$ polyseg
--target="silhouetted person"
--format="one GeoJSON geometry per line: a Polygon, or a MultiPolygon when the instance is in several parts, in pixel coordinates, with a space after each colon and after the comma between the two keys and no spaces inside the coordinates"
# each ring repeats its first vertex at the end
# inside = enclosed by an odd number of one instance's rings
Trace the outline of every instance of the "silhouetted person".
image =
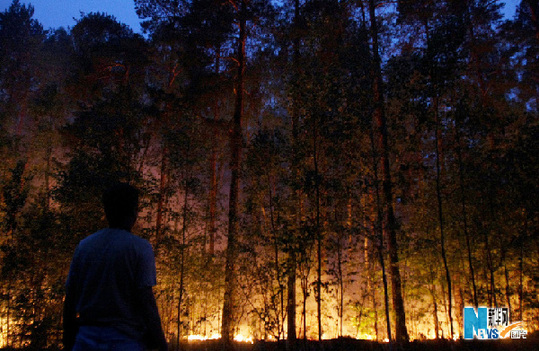
{"type": "Polygon", "coordinates": [[[103,229],[89,236],[80,242],[75,251],[66,284],[66,295],[64,307],[64,345],[67,350],[82,351],[99,350],[136,351],[148,349],[168,350],[152,288],[156,283],[155,260],[151,244],[146,240],[134,235],[130,232],[138,216],[138,190],[128,184],[118,183],[106,191],[103,196],[103,203],[109,228],[103,229]]]}

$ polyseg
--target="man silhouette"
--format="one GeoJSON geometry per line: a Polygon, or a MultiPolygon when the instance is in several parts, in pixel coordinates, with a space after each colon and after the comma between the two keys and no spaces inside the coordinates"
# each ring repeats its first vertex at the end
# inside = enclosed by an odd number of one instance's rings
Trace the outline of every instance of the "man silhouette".
{"type": "Polygon", "coordinates": [[[107,190],[103,196],[103,204],[109,227],[96,232],[81,241],[75,251],[66,284],[66,294],[64,306],[64,345],[66,350],[81,351],[99,350],[138,351],[149,349],[168,350],[152,288],[156,283],[156,274],[153,250],[149,242],[130,233],[138,215],[138,190],[126,183],[118,183],[107,190]]]}

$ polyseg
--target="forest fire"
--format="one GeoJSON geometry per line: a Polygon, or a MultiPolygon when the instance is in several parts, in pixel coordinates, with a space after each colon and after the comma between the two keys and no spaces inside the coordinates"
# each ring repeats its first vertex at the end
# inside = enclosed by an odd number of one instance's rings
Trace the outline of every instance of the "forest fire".
{"type": "MultiPolygon", "coordinates": [[[[209,340],[217,340],[221,338],[221,334],[215,334],[208,337],[200,335],[191,335],[187,336],[187,340],[190,342],[197,342],[209,340]]],[[[255,342],[254,341],[253,337],[247,336],[241,335],[243,334],[236,334],[234,337],[234,341],[242,343],[247,343],[252,344],[255,342]]]]}
{"type": "MultiPolygon", "coordinates": [[[[73,255],[80,241],[107,226],[100,197],[110,184],[125,181],[140,190],[140,211],[132,234],[148,241],[153,250],[156,276],[151,283],[167,341],[200,342],[223,338],[240,342],[296,340],[370,340],[374,343],[465,339],[464,309],[468,306],[504,307],[523,327],[513,337],[535,334],[539,327],[537,276],[539,239],[535,233],[538,221],[539,143],[537,79],[537,11],[523,0],[514,19],[500,20],[500,1],[246,1],[174,1],[134,0],[148,32],[143,37],[104,12],[83,14],[72,28],[45,30],[26,1],[14,1],[0,16],[0,347],[61,347],[62,312],[66,280],[73,255]]],[[[480,323],[481,335],[493,339],[497,333],[480,323]]]]}
{"type": "Polygon", "coordinates": [[[375,340],[376,337],[372,335],[368,334],[358,334],[356,338],[360,340],[375,340]]]}
{"type": "Polygon", "coordinates": [[[252,337],[248,336],[244,336],[240,334],[238,334],[234,336],[234,340],[238,342],[247,343],[251,343],[251,345],[254,341],[254,339],[252,337]]]}
{"type": "Polygon", "coordinates": [[[9,329],[7,317],[4,317],[0,316],[0,348],[3,347],[7,346],[8,337],[8,329],[9,329]]]}
{"type": "Polygon", "coordinates": [[[0,348],[7,346],[7,333],[5,332],[6,328],[6,322],[4,318],[0,318],[0,348]]]}
{"type": "MultiPolygon", "coordinates": [[[[188,342],[199,342],[211,340],[218,340],[221,338],[221,334],[216,334],[209,336],[198,335],[194,334],[195,335],[190,335],[185,338],[188,342]]],[[[246,336],[242,334],[236,334],[234,337],[234,341],[242,343],[248,343],[253,344],[256,340],[251,336],[246,336]]],[[[347,338],[357,340],[361,340],[376,341],[376,336],[368,334],[364,334],[360,333],[354,337],[347,336],[347,338]]],[[[420,332],[421,335],[428,334],[428,337],[418,338],[415,337],[410,340],[420,340],[418,341],[427,340],[435,340],[434,334],[422,333],[420,332]]],[[[270,336],[265,339],[265,341],[278,341],[273,337],[270,336]]],[[[390,340],[387,337],[379,341],[385,343],[389,343],[390,340]]],[[[460,336],[454,336],[453,340],[457,342],[460,338],[460,336]]],[[[335,338],[322,337],[323,340],[330,340],[335,338]]],[[[312,341],[317,340],[317,338],[308,338],[312,341]]]]}
{"type": "Polygon", "coordinates": [[[210,336],[196,335],[191,335],[187,336],[187,340],[190,342],[195,342],[209,340],[216,340],[221,338],[221,335],[217,334],[215,334],[210,336]]]}

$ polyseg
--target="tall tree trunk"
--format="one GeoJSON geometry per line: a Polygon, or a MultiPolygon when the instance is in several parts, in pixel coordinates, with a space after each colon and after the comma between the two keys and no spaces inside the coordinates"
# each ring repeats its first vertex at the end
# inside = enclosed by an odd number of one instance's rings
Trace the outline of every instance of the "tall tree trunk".
{"type": "Polygon", "coordinates": [[[341,244],[339,238],[338,253],[338,270],[339,292],[339,332],[338,336],[341,337],[343,336],[343,318],[344,310],[343,312],[344,306],[344,283],[342,265],[342,249],[341,244]]]}
{"type": "Polygon", "coordinates": [[[436,163],[436,193],[438,212],[438,216],[440,231],[441,252],[446,278],[448,289],[448,315],[450,326],[450,338],[452,339],[454,334],[452,312],[452,295],[451,278],[447,260],[445,245],[444,219],[443,216],[443,206],[441,190],[441,161],[440,163],[441,153],[440,146],[442,142],[441,132],[439,124],[438,96],[434,96],[434,103],[435,125],[435,141],[436,163]]]}
{"type": "Polygon", "coordinates": [[[296,338],[296,256],[294,252],[291,252],[295,249],[293,247],[289,252],[287,291],[288,292],[287,297],[287,350],[290,351],[295,350],[296,338]]]}
{"type": "MultiPolygon", "coordinates": [[[[289,249],[288,266],[287,299],[287,342],[286,347],[288,351],[293,351],[296,347],[296,267],[297,263],[296,256],[296,250],[297,246],[294,239],[289,249]]],[[[299,0],[294,0],[294,20],[295,36],[293,42],[293,63],[294,85],[298,81],[299,75],[300,45],[298,29],[299,31],[299,0]]],[[[294,87],[292,99],[292,133],[294,149],[296,151],[298,140],[299,102],[297,89],[299,87],[294,87]]],[[[296,193],[297,198],[296,200],[299,204],[301,195],[298,190],[296,193]]],[[[296,163],[297,156],[294,152],[294,163],[296,163]]],[[[299,216],[297,216],[297,224],[300,221],[299,216]]],[[[299,169],[296,164],[295,169],[299,169]]]]}
{"type": "MultiPolygon", "coordinates": [[[[436,90],[435,68],[431,65],[429,67],[429,78],[433,86],[435,87],[433,93],[433,102],[435,129],[434,133],[435,139],[435,153],[436,181],[435,179],[437,206],[437,212],[440,231],[440,236],[441,254],[445,272],[447,287],[448,285],[448,316],[450,327],[450,338],[452,339],[454,334],[452,312],[452,293],[451,278],[446,255],[443,209],[443,204],[441,190],[441,182],[442,164],[441,160],[442,144],[442,133],[440,128],[439,105],[439,98],[438,93],[436,90]]],[[[424,25],[428,43],[430,42],[428,21],[425,21],[424,25]]]]}
{"type": "Polygon", "coordinates": [[[527,237],[528,226],[527,213],[524,213],[524,235],[521,234],[520,243],[519,267],[519,321],[523,321],[523,283],[524,253],[524,245],[526,241],[525,235],[527,237]]]}
{"type": "MultiPolygon", "coordinates": [[[[374,269],[371,274],[372,288],[372,301],[374,313],[374,329],[375,333],[376,341],[380,340],[378,328],[378,311],[376,297],[376,291],[374,276],[374,269]]],[[[387,287],[387,280],[386,282],[386,289],[387,287]]]]}
{"type": "Polygon", "coordinates": [[[183,208],[182,215],[182,220],[183,224],[182,229],[182,241],[180,261],[180,276],[179,293],[177,313],[177,344],[178,350],[181,350],[181,346],[180,342],[181,338],[181,311],[183,300],[184,285],[185,271],[185,259],[186,239],[187,223],[188,201],[188,179],[186,179],[185,184],[184,193],[185,191],[183,208]]]}
{"type": "Polygon", "coordinates": [[[303,348],[305,349],[307,346],[307,334],[306,309],[307,301],[309,294],[309,278],[311,266],[310,265],[309,259],[312,253],[308,247],[303,251],[299,266],[301,275],[300,278],[302,294],[302,301],[301,322],[302,326],[301,331],[303,342],[303,348]]]}
{"type": "Polygon", "coordinates": [[[460,136],[460,128],[457,117],[456,126],[456,131],[457,155],[459,171],[459,181],[461,208],[461,216],[463,225],[463,229],[466,241],[468,263],[470,276],[470,280],[472,284],[473,292],[473,297],[474,305],[477,309],[478,305],[477,288],[476,286],[474,269],[472,259],[472,254],[470,238],[470,234],[468,230],[468,225],[467,218],[468,218],[466,205],[464,175],[463,169],[462,150],[460,136]]]}
{"type": "Polygon", "coordinates": [[[269,201],[270,221],[271,231],[273,238],[274,260],[274,265],[275,279],[279,287],[279,296],[280,308],[278,312],[277,310],[278,330],[279,330],[277,339],[280,340],[281,336],[284,335],[284,289],[283,285],[281,281],[281,273],[279,261],[279,239],[277,233],[277,229],[275,225],[274,211],[273,196],[273,192],[272,190],[274,186],[271,176],[267,173],[266,175],[268,183],[269,195],[268,193],[269,201]]]}
{"type": "Polygon", "coordinates": [[[491,303],[491,307],[493,302],[494,306],[498,306],[497,300],[495,278],[495,274],[494,260],[492,257],[492,252],[490,248],[490,242],[489,238],[490,234],[494,229],[493,225],[496,219],[495,215],[493,199],[494,195],[494,185],[490,175],[489,177],[488,183],[488,190],[489,212],[490,217],[488,221],[488,231],[485,231],[484,240],[485,238],[485,248],[487,256],[487,266],[489,270],[490,284],[490,293],[493,300],[491,303]]]}
{"type": "Polygon", "coordinates": [[[235,310],[235,281],[236,277],[235,270],[237,251],[238,217],[240,176],[242,141],[242,129],[244,85],[245,55],[246,33],[246,15],[247,7],[246,0],[240,1],[239,16],[239,24],[240,30],[238,42],[238,70],[236,86],[236,95],[232,129],[230,139],[231,153],[230,157],[231,179],[229,200],[228,229],[228,239],[226,251],[225,278],[225,287],[221,333],[226,349],[232,349],[233,331],[233,326],[235,310]]]}
{"type": "Polygon", "coordinates": [[[209,244],[208,251],[211,257],[215,252],[216,221],[217,195],[217,172],[216,168],[217,153],[216,146],[212,144],[212,148],[210,160],[210,186],[209,209],[208,228],[209,244]]]}
{"type": "Polygon", "coordinates": [[[386,222],[387,226],[386,231],[388,239],[388,248],[390,259],[390,267],[392,286],[393,307],[395,312],[396,338],[397,341],[408,341],[409,339],[405,321],[405,315],[404,304],[402,295],[401,280],[399,269],[399,264],[397,240],[396,235],[397,224],[393,209],[393,204],[392,183],[390,173],[387,128],[382,89],[381,59],[379,54],[378,41],[378,27],[375,14],[375,7],[374,0],[369,0],[373,62],[373,89],[374,119],[378,128],[379,138],[379,147],[381,151],[381,160],[383,183],[383,191],[386,222]]]}
{"type": "Polygon", "coordinates": [[[11,330],[11,313],[12,307],[11,303],[12,297],[12,284],[11,277],[8,277],[9,280],[7,288],[7,293],[5,298],[7,302],[6,307],[6,313],[5,330],[6,336],[5,343],[8,347],[14,345],[10,336],[11,330]]]}
{"type": "Polygon", "coordinates": [[[306,302],[308,295],[308,282],[305,282],[302,286],[303,297],[302,304],[302,311],[303,331],[303,339],[305,345],[307,341],[306,331],[307,327],[306,318],[306,302]]]}
{"type": "Polygon", "coordinates": [[[163,214],[165,201],[165,191],[167,180],[167,159],[168,149],[166,145],[166,141],[163,141],[162,155],[161,164],[160,174],[159,191],[157,208],[156,221],[155,247],[156,254],[158,254],[158,250],[162,239],[163,214]]]}
{"type": "Polygon", "coordinates": [[[383,248],[382,244],[378,244],[378,254],[382,272],[384,295],[385,314],[386,320],[386,329],[389,341],[393,340],[392,339],[391,326],[389,308],[389,304],[388,287],[387,278],[384,259],[383,254],[383,248]]]}
{"type": "Polygon", "coordinates": [[[502,260],[504,269],[505,281],[505,291],[507,306],[510,312],[512,310],[511,301],[511,292],[509,280],[509,276],[505,255],[505,251],[501,254],[503,255],[502,260]]]}
{"type": "Polygon", "coordinates": [[[322,300],[321,296],[322,278],[322,234],[320,226],[320,189],[319,178],[318,155],[318,137],[317,139],[318,131],[317,121],[315,117],[314,123],[313,144],[313,157],[315,177],[315,204],[316,232],[317,254],[317,269],[316,292],[317,313],[318,331],[318,340],[321,341],[323,332],[322,329],[322,319],[321,308],[322,300]]]}
{"type": "MultiPolygon", "coordinates": [[[[216,127],[212,127],[212,141],[210,163],[210,186],[209,209],[208,227],[209,241],[209,253],[212,257],[215,252],[215,246],[217,207],[217,194],[218,190],[217,173],[217,132],[216,127]]],[[[220,118],[220,111],[217,97],[214,102],[213,111],[213,115],[214,121],[218,121],[220,118]]],[[[220,71],[220,47],[216,48],[215,73],[217,76],[220,71]]]]}
{"type": "MultiPolygon", "coordinates": [[[[52,155],[53,147],[51,138],[47,138],[46,145],[47,143],[46,150],[46,158],[45,181],[45,202],[44,204],[47,211],[49,211],[50,207],[51,197],[51,190],[50,183],[51,167],[52,155]]],[[[53,118],[49,116],[48,124],[49,124],[51,134],[54,131],[53,118]]]]}
{"type": "Polygon", "coordinates": [[[435,292],[435,288],[434,283],[429,290],[430,290],[432,299],[433,299],[433,314],[434,320],[435,338],[439,340],[439,327],[438,310],[437,301],[435,292]]]}
{"type": "Polygon", "coordinates": [[[307,343],[307,332],[306,311],[307,299],[309,295],[309,278],[311,267],[310,257],[312,256],[311,247],[305,246],[300,250],[301,254],[298,267],[300,274],[300,279],[302,294],[302,329],[303,347],[305,350],[307,343]]]}
{"type": "Polygon", "coordinates": [[[375,238],[377,251],[380,265],[382,272],[382,277],[384,293],[384,302],[386,321],[386,327],[388,340],[392,341],[391,325],[389,307],[389,300],[387,278],[385,266],[383,247],[384,242],[383,227],[383,212],[379,187],[378,164],[378,160],[374,137],[374,128],[371,127],[370,137],[373,161],[374,179],[374,184],[376,204],[376,221],[374,227],[374,233],[373,237],[375,238]]]}

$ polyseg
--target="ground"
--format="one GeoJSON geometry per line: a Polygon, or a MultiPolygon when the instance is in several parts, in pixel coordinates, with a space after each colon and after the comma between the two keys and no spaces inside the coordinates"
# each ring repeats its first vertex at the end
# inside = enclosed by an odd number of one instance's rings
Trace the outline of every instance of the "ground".
{"type": "MultiPolygon", "coordinates": [[[[539,350],[539,333],[535,333],[524,340],[517,340],[467,341],[461,340],[453,342],[446,340],[438,340],[416,341],[405,344],[399,344],[379,343],[371,341],[343,338],[331,340],[325,340],[321,343],[313,341],[308,341],[298,340],[295,351],[488,351],[534,351],[539,350]]],[[[284,341],[278,342],[262,342],[260,341],[253,344],[243,343],[234,343],[234,351],[286,351],[286,344],[284,341]]],[[[218,340],[209,341],[193,342],[181,345],[181,351],[222,351],[223,347],[218,340]]],[[[32,348],[19,349],[3,348],[0,351],[13,351],[17,350],[32,351],[39,351],[32,348]]],[[[171,351],[175,351],[178,349],[173,345],[171,345],[171,351]]],[[[50,348],[49,351],[57,351],[62,349],[54,348],[50,348]]]]}

